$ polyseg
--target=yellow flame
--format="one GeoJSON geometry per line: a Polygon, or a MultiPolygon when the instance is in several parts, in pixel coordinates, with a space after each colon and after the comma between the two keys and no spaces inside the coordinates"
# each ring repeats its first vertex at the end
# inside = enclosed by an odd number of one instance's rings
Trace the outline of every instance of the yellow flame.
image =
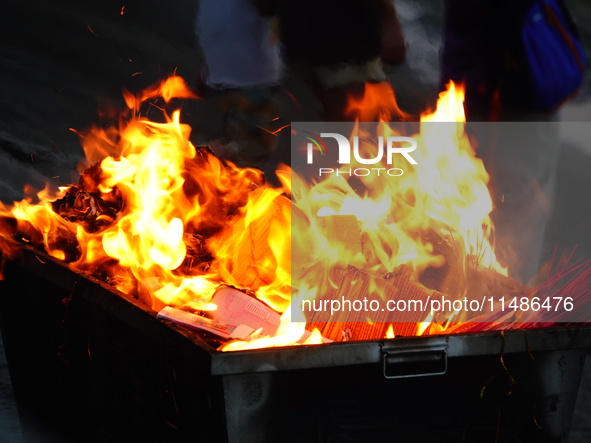
{"type": "MultiPolygon", "coordinates": [[[[209,301],[217,286],[223,283],[249,289],[278,312],[283,312],[278,332],[273,338],[252,335],[249,339],[224,345],[223,351],[324,342],[320,331],[308,332],[305,323],[291,321],[289,304],[306,297],[322,297],[335,286],[330,272],[337,267],[355,266],[373,276],[381,276],[403,266],[410,269],[415,282],[426,269],[450,266],[456,274],[455,295],[463,293],[462,277],[470,267],[486,267],[505,272],[497,263],[490,241],[492,232],[489,216],[492,206],[487,188],[488,176],[464,132],[463,91],[453,84],[441,95],[435,112],[421,117],[420,132],[413,135],[418,144],[416,154],[422,161],[394,180],[382,180],[374,176],[362,178],[364,192],[358,192],[344,176],[333,175],[311,187],[286,167],[277,173],[285,186],[277,190],[265,185],[262,172],[252,169],[241,169],[193,146],[189,139],[190,127],[180,122],[180,111],[176,111],[162,124],[140,118],[141,103],[153,98],[195,98],[180,77],[173,76],[162,84],[138,95],[124,94],[132,114],[119,128],[95,129],[83,139],[88,161],[100,161],[100,165],[82,174],[80,186],[86,193],[79,204],[96,222],[91,229],[56,215],[51,202],[67,194],[63,188],[58,195],[39,193],[40,204],[25,200],[9,208],[0,205],[0,216],[17,218],[19,231],[34,244],[43,246],[51,256],[68,261],[73,269],[88,272],[100,271],[118,290],[135,294],[154,308],[190,303],[193,308],[206,311],[214,308],[209,301]],[[192,247],[212,256],[205,266],[193,266],[187,262],[192,247]],[[98,203],[118,207],[113,216],[96,209],[98,203]],[[335,235],[334,224],[342,223],[346,235],[335,235]],[[296,207],[283,195],[293,191],[296,207]],[[291,271],[291,259],[305,267],[291,271]],[[292,289],[296,275],[300,286],[292,289]]],[[[370,117],[406,119],[395,103],[393,90],[386,85],[368,86],[368,98],[351,102],[348,111],[362,120],[370,117]]],[[[0,217],[0,247],[8,252],[17,245],[0,217]]],[[[376,134],[363,134],[358,125],[360,140],[399,134],[383,121],[376,134]]],[[[417,323],[417,334],[438,333],[429,316],[417,323]]],[[[391,324],[385,337],[395,336],[391,324]]],[[[362,142],[361,150],[371,148],[362,142]]]]}
{"type": "MultiPolygon", "coordinates": [[[[486,266],[506,275],[506,271],[498,263],[491,245],[492,227],[489,216],[492,209],[492,202],[487,186],[489,177],[481,160],[476,157],[465,130],[465,119],[463,109],[463,90],[452,83],[447,91],[441,94],[436,111],[421,118],[420,131],[412,136],[417,141],[417,149],[412,153],[421,160],[417,166],[409,165],[404,173],[394,179],[375,174],[356,178],[362,185],[363,193],[353,188],[360,185],[350,180],[351,174],[332,174],[312,186],[292,173],[292,187],[299,215],[294,220],[293,238],[295,263],[304,268],[293,270],[303,277],[299,283],[309,287],[321,287],[321,293],[327,293],[334,284],[329,278],[330,270],[336,267],[354,266],[376,276],[384,275],[403,265],[413,270],[415,282],[429,268],[440,268],[446,264],[452,277],[437,283],[451,292],[452,297],[462,297],[468,289],[470,271],[486,266]],[[332,216],[342,216],[340,230],[351,231],[341,235],[326,227],[332,216]],[[356,235],[361,236],[360,247],[350,239],[356,235]],[[344,216],[353,216],[357,224],[349,220],[344,216]],[[347,237],[346,242],[339,237],[347,237]]],[[[387,123],[383,122],[379,125],[377,134],[365,134],[359,125],[352,132],[359,137],[361,150],[374,148],[369,142],[365,148],[363,141],[399,134],[387,123]]],[[[425,323],[419,325],[418,334],[424,334],[431,319],[426,318],[425,323]]],[[[350,170],[365,165],[352,163],[340,168],[350,170]]],[[[356,108],[364,108],[357,102],[356,108]]],[[[369,106],[374,106],[372,97],[369,106]]]]}
{"type": "Polygon", "coordinates": [[[390,324],[386,332],[385,338],[392,339],[390,338],[395,338],[395,334],[393,325],[391,324],[390,324]]]}

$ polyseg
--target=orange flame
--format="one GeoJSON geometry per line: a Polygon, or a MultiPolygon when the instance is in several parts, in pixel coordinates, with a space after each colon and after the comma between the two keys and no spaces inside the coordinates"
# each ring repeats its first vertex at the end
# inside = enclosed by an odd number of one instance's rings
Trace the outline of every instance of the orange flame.
{"type": "MultiPolygon", "coordinates": [[[[458,276],[465,275],[467,267],[485,266],[504,273],[496,261],[490,239],[492,230],[488,216],[493,206],[486,186],[488,178],[481,161],[476,158],[463,129],[462,91],[453,85],[440,98],[436,112],[422,117],[420,133],[416,135],[421,164],[398,179],[384,182],[371,177],[364,179],[365,194],[359,195],[342,175],[330,177],[301,193],[306,185],[291,171],[284,169],[278,174],[286,186],[277,190],[266,185],[261,171],[241,168],[220,160],[205,149],[198,149],[189,141],[190,127],[180,122],[180,112],[175,110],[165,123],[155,123],[140,117],[140,107],[147,100],[162,96],[167,103],[174,98],[196,98],[180,77],[175,76],[137,96],[126,92],[125,101],[132,113],[118,128],[94,129],[82,139],[89,162],[100,161],[83,172],[78,185],[54,195],[39,193],[39,205],[27,199],[9,208],[0,205],[0,246],[6,257],[19,246],[12,238],[15,229],[2,219],[17,219],[16,231],[30,242],[43,247],[51,256],[67,261],[74,270],[99,273],[119,290],[134,294],[155,309],[189,303],[193,309],[212,311],[211,296],[221,283],[255,291],[257,297],[282,314],[279,332],[273,337],[252,336],[247,340],[226,344],[224,350],[327,342],[318,330],[310,332],[305,323],[291,322],[290,303],[327,294],[322,284],[332,285],[331,272],[337,267],[355,266],[368,274],[370,291],[384,290],[382,284],[371,278],[395,271],[400,265],[411,269],[415,283],[426,269],[450,265],[458,276]],[[348,243],[327,235],[327,227],[335,221],[330,217],[344,217],[359,229],[359,242],[348,243]],[[292,255],[308,268],[291,271],[292,255]],[[298,202],[295,208],[284,195],[293,191],[298,202]],[[444,121],[453,123],[444,125],[430,124],[444,121]],[[296,276],[299,287],[292,288],[296,276]],[[441,252],[446,248],[454,254],[441,252]]],[[[351,101],[348,111],[362,121],[372,116],[406,118],[397,105],[389,84],[368,85],[365,99],[351,101]]],[[[415,332],[434,333],[430,316],[413,323],[415,332]]],[[[442,282],[442,288],[459,295],[467,286],[460,280],[442,282]]],[[[395,130],[383,122],[377,135],[395,134],[395,130]]],[[[378,337],[393,337],[393,327],[389,332],[378,337]]]]}
{"type": "Polygon", "coordinates": [[[375,121],[389,121],[394,118],[397,120],[405,120],[409,116],[399,108],[395,97],[395,93],[390,84],[385,82],[377,83],[366,83],[363,96],[359,98],[351,97],[348,104],[345,114],[352,120],[364,122],[375,121]]]}
{"type": "MultiPolygon", "coordinates": [[[[492,209],[492,201],[487,187],[488,177],[481,160],[477,158],[464,131],[463,90],[452,83],[447,91],[441,94],[436,111],[421,118],[420,131],[412,136],[417,142],[416,156],[421,162],[397,177],[371,175],[357,176],[354,181],[346,171],[365,165],[353,162],[341,167],[342,174],[332,174],[312,186],[294,174],[292,183],[299,216],[294,220],[293,233],[294,257],[304,257],[294,260],[303,269],[293,269],[301,277],[298,282],[305,287],[319,287],[320,294],[329,294],[337,284],[331,270],[353,266],[367,273],[368,288],[365,294],[373,292],[383,300],[395,292],[393,286],[381,284],[379,277],[393,272],[401,266],[413,271],[408,281],[418,284],[417,291],[427,293],[432,288],[458,298],[463,297],[469,289],[471,273],[482,267],[506,273],[498,263],[491,245],[492,227],[489,216],[492,209]],[[427,288],[419,288],[433,275],[444,275],[427,288]],[[338,232],[331,226],[339,223],[338,232]],[[431,272],[445,267],[445,271],[431,272]]],[[[361,141],[401,134],[384,122],[379,125],[378,134],[364,134],[359,125],[353,132],[361,141]]],[[[367,102],[355,101],[354,106],[362,118],[366,108],[376,109],[375,97],[370,95],[367,102]]],[[[433,318],[425,317],[413,332],[419,335],[426,332],[433,318]]],[[[367,312],[367,320],[380,322],[383,314],[367,312]]],[[[372,157],[370,143],[359,147],[369,153],[366,158],[372,157]]]]}
{"type": "Polygon", "coordinates": [[[283,232],[275,234],[279,240],[264,250],[259,263],[250,263],[241,274],[235,272],[243,262],[240,258],[253,238],[247,236],[262,228],[257,235],[267,243],[269,232],[278,230],[269,219],[269,211],[275,206],[275,214],[282,226],[289,225],[289,209],[279,192],[263,185],[262,172],[252,169],[240,169],[228,162],[222,162],[205,149],[197,150],[189,140],[190,126],[180,123],[180,112],[175,110],[166,123],[154,123],[138,116],[143,101],[157,97],[166,99],[195,97],[180,77],[174,76],[137,96],[125,93],[127,106],[135,113],[118,128],[94,129],[82,139],[88,159],[102,161],[83,173],[78,187],[71,188],[79,192],[68,216],[93,221],[82,226],[57,215],[52,204],[70,205],[69,199],[64,201],[66,190],[57,196],[39,195],[42,204],[33,205],[28,199],[2,211],[2,215],[19,219],[19,231],[37,234],[33,241],[43,246],[49,254],[59,259],[66,259],[74,270],[93,272],[99,270],[119,290],[134,293],[156,310],[168,305],[181,305],[190,301],[193,307],[208,311],[211,296],[221,282],[230,282],[240,287],[257,289],[278,310],[285,311],[289,292],[289,249],[283,232]],[[208,268],[193,267],[186,261],[196,241],[200,253],[215,255],[208,268]],[[114,220],[98,210],[97,206],[119,206],[114,220]],[[207,238],[211,244],[200,242],[199,238],[207,238]],[[70,241],[55,241],[60,236],[70,241]]]}

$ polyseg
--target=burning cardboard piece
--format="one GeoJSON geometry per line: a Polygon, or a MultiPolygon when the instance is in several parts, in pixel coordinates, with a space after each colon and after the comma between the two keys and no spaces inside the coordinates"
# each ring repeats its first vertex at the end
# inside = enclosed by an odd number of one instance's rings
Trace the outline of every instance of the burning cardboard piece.
{"type": "Polygon", "coordinates": [[[392,324],[396,336],[411,336],[420,335],[427,326],[427,322],[449,323],[445,328],[451,330],[463,330],[478,329],[478,323],[489,322],[506,322],[515,321],[516,312],[509,310],[502,311],[498,299],[504,296],[506,301],[516,297],[529,296],[531,289],[511,279],[489,270],[481,270],[470,275],[469,288],[464,294],[446,294],[429,288],[414,280],[412,270],[404,264],[384,277],[378,277],[354,267],[336,268],[331,271],[330,276],[332,287],[327,293],[303,305],[309,308],[304,313],[308,321],[308,327],[318,328],[324,337],[337,341],[380,339],[386,337],[387,330],[392,324]],[[454,306],[454,301],[465,308],[472,302],[482,308],[482,311],[465,309],[457,311],[449,307],[454,306]],[[462,329],[459,324],[468,325],[462,329]]]}
{"type": "MultiPolygon", "coordinates": [[[[401,265],[384,276],[378,276],[365,269],[346,265],[337,266],[328,271],[328,282],[320,283],[321,293],[316,299],[306,301],[302,304],[309,327],[317,327],[324,336],[334,340],[353,340],[376,339],[385,337],[391,323],[397,336],[412,336],[422,333],[422,322],[483,322],[490,318],[497,305],[494,301],[488,302],[488,297],[519,297],[529,295],[531,289],[490,269],[466,262],[461,252],[463,245],[452,237],[447,238],[429,228],[422,239],[434,245],[433,254],[440,256],[443,266],[429,267],[418,273],[408,265],[401,265]],[[478,303],[481,308],[492,308],[486,312],[460,311],[449,308],[455,300],[478,303]],[[486,307],[483,301],[486,297],[486,307]]],[[[352,254],[363,253],[362,238],[355,215],[318,217],[330,244],[339,244],[352,254]]]]}
{"type": "MultiPolygon", "coordinates": [[[[416,305],[427,305],[429,298],[438,299],[443,296],[436,291],[431,290],[412,279],[412,270],[406,266],[400,266],[382,278],[359,268],[345,264],[332,267],[328,272],[328,281],[318,283],[321,293],[313,300],[302,301],[302,309],[310,328],[318,328],[323,336],[336,341],[384,338],[390,323],[396,322],[396,334],[405,336],[416,335],[418,323],[422,321],[429,315],[429,311],[415,309],[416,305]],[[386,307],[387,303],[396,303],[400,306],[410,306],[406,309],[390,312],[386,307]]],[[[329,243],[333,245],[338,245],[347,251],[347,257],[363,256],[362,236],[356,215],[329,215],[318,217],[318,221],[329,243]]]]}
{"type": "Polygon", "coordinates": [[[354,267],[334,268],[330,274],[330,280],[334,286],[324,295],[304,305],[313,308],[304,312],[310,327],[317,327],[324,337],[337,341],[375,339],[384,338],[390,324],[395,323],[394,329],[397,335],[407,336],[416,335],[418,322],[422,322],[429,313],[416,308],[420,305],[427,305],[429,299],[441,299],[442,294],[428,289],[410,279],[408,273],[402,268],[384,278],[377,277],[354,267]],[[385,307],[390,300],[401,307],[406,305],[406,309],[391,312],[385,307]]]}

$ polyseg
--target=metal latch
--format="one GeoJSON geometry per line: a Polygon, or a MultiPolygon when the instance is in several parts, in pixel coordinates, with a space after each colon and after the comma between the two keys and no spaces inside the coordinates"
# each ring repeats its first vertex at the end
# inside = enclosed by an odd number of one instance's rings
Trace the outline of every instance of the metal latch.
{"type": "Polygon", "coordinates": [[[447,368],[447,343],[442,344],[438,344],[415,347],[400,347],[382,348],[383,358],[383,369],[384,377],[388,379],[438,375],[446,374],[447,368]]]}

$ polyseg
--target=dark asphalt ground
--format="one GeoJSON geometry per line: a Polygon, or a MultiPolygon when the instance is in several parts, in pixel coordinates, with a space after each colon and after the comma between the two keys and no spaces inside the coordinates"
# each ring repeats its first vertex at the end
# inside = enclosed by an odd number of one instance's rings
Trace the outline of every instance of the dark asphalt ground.
{"type": "MultiPolygon", "coordinates": [[[[173,2],[90,0],[83,2],[71,0],[24,0],[19,2],[5,2],[0,18],[0,197],[7,202],[21,198],[23,185],[30,184],[40,188],[46,180],[55,185],[72,183],[77,180],[76,164],[83,158],[77,135],[69,129],[83,130],[94,123],[100,123],[100,114],[111,106],[121,106],[120,90],[138,91],[176,71],[194,86],[199,76],[200,58],[193,32],[193,20],[197,7],[196,2],[177,0],[173,2]]],[[[417,112],[435,99],[438,79],[438,57],[442,8],[439,1],[396,1],[409,47],[407,63],[388,71],[402,107],[410,112],[417,112]]],[[[558,167],[556,207],[547,237],[547,248],[550,252],[555,244],[561,249],[570,250],[578,245],[578,256],[591,258],[591,159],[591,143],[584,133],[580,138],[567,137],[558,167]]],[[[0,443],[19,443],[21,438],[2,347],[0,350],[0,443]]],[[[591,366],[588,363],[569,442],[591,442],[591,366]]],[[[221,114],[210,104],[203,102],[191,108],[189,121],[204,142],[223,135],[221,114]]],[[[562,120],[591,122],[591,80],[580,98],[562,110],[562,120]]],[[[591,4],[586,0],[571,0],[571,4],[591,48],[591,4]]]]}

